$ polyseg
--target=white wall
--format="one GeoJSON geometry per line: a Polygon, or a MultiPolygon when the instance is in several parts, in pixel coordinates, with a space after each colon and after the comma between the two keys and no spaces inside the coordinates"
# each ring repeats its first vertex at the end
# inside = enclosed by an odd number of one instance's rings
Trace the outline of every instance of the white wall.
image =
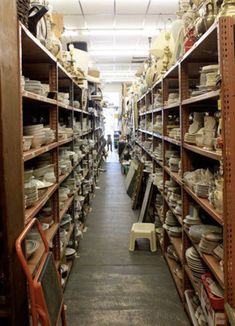
{"type": "Polygon", "coordinates": [[[111,97],[112,97],[112,100],[116,102],[116,97],[117,99],[118,103],[113,103],[116,104],[114,105],[119,107],[119,112],[121,112],[122,102],[122,84],[120,83],[107,83],[103,85],[102,90],[104,96],[111,97]],[[111,95],[115,93],[119,95],[113,96],[111,95]],[[109,95],[110,93],[110,96],[109,95]]]}

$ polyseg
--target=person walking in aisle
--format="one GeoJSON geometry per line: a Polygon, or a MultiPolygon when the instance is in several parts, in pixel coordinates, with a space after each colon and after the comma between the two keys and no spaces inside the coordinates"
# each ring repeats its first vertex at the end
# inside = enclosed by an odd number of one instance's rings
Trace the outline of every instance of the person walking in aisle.
{"type": "Polygon", "coordinates": [[[110,134],[108,134],[107,137],[107,144],[108,150],[109,152],[109,146],[110,148],[112,153],[112,139],[110,134]]]}

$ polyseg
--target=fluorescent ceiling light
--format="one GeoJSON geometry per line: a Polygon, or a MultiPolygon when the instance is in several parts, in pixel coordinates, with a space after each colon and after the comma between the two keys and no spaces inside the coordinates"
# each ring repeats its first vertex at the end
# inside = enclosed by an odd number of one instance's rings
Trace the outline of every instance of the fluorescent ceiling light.
{"type": "Polygon", "coordinates": [[[89,51],[89,54],[92,56],[110,56],[121,57],[138,56],[148,56],[148,49],[132,49],[134,50],[128,49],[106,49],[108,50],[102,49],[104,50],[95,50],[89,51]]]}
{"type": "Polygon", "coordinates": [[[94,28],[87,30],[89,29],[72,29],[66,28],[62,34],[62,36],[66,37],[82,35],[87,36],[142,36],[151,37],[155,36],[159,34],[161,29],[148,29],[150,28],[142,29],[98,29],[94,28]]]}
{"type": "Polygon", "coordinates": [[[133,76],[135,75],[135,71],[119,71],[121,72],[117,71],[104,71],[102,72],[101,70],[101,75],[104,76],[133,76]]]}
{"type": "Polygon", "coordinates": [[[144,36],[148,37],[149,36],[158,35],[160,32],[160,30],[140,29],[97,29],[93,28],[95,29],[83,30],[80,31],[82,35],[97,36],[144,36]]]}

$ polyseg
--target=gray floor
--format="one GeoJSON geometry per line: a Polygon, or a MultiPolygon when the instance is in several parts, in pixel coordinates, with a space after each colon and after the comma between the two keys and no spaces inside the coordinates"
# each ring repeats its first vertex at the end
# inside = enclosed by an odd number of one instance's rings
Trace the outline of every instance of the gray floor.
{"type": "Polygon", "coordinates": [[[159,249],[156,254],[149,252],[147,243],[141,242],[134,254],[128,251],[129,234],[132,223],[136,221],[136,214],[132,211],[130,199],[126,194],[119,163],[115,163],[115,153],[108,158],[107,171],[100,176],[100,189],[96,191],[96,195],[92,205],[93,210],[87,221],[88,230],[81,244],[81,258],[75,260],[74,265],[65,293],[65,301],[67,305],[67,318],[69,326],[105,326],[111,325],[130,326],[134,325],[139,326],[182,326],[190,324],[184,312],[169,271],[159,249]]]}

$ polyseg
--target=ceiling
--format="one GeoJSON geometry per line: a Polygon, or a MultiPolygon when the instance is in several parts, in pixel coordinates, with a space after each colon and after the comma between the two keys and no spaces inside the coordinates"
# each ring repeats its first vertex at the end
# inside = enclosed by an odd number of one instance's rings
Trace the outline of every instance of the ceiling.
{"type": "Polygon", "coordinates": [[[175,14],[178,10],[179,0],[50,0],[53,10],[64,15],[64,24],[65,28],[64,41],[68,42],[73,41],[86,41],[88,45],[88,49],[90,56],[90,64],[100,69],[102,79],[106,81],[119,81],[132,80],[135,72],[141,60],[148,55],[149,42],[148,38],[158,34],[160,30],[169,27],[171,21],[175,19],[175,14]]]}

